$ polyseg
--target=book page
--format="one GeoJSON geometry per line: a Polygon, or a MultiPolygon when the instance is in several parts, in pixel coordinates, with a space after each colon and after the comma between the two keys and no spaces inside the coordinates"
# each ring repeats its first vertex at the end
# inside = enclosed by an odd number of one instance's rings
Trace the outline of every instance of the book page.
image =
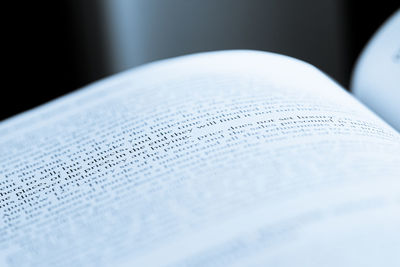
{"type": "Polygon", "coordinates": [[[198,54],[154,63],[110,78],[0,123],[0,266],[322,266],[398,266],[400,262],[400,211],[400,135],[316,68],[295,59],[270,53],[251,51],[227,51],[198,54]]]}
{"type": "Polygon", "coordinates": [[[358,60],[352,77],[351,88],[355,95],[359,99],[395,128],[400,131],[400,10],[390,17],[371,39],[358,60]]]}

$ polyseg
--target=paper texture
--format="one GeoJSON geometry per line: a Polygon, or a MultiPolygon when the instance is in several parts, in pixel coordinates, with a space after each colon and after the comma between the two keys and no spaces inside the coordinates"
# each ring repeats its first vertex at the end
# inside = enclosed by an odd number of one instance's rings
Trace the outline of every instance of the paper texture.
{"type": "Polygon", "coordinates": [[[399,135],[327,77],[312,66],[290,58],[267,53],[246,51],[228,51],[189,56],[153,64],[105,80],[0,124],[0,266],[227,266],[231,265],[304,266],[373,265],[398,266],[400,208],[399,184],[400,162],[399,135]]]}

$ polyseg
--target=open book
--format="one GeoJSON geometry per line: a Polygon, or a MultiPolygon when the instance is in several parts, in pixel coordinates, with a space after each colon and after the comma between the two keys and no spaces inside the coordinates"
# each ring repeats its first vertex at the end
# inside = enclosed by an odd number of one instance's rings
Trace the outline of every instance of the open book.
{"type": "Polygon", "coordinates": [[[332,80],[313,66],[295,59],[271,53],[244,50],[203,53],[152,63],[101,81],[0,123],[0,266],[400,266],[400,134],[332,80]]]}

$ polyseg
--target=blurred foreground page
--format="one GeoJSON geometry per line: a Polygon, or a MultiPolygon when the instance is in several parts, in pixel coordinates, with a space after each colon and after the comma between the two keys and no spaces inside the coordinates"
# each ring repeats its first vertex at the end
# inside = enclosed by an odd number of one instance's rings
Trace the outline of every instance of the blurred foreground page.
{"type": "Polygon", "coordinates": [[[199,54],[150,64],[97,83],[0,124],[0,266],[305,266],[400,266],[400,224],[400,140],[398,134],[314,67],[294,59],[269,53],[250,51],[228,51],[199,54]]]}

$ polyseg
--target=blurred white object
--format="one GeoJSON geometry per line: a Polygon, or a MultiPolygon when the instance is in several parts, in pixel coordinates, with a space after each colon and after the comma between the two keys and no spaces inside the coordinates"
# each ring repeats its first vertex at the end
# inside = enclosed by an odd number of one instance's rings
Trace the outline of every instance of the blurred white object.
{"type": "Polygon", "coordinates": [[[351,89],[357,97],[359,99],[378,114],[386,121],[399,131],[400,129],[400,9],[394,14],[393,14],[375,34],[366,47],[359,58],[352,77],[351,89]]]}

